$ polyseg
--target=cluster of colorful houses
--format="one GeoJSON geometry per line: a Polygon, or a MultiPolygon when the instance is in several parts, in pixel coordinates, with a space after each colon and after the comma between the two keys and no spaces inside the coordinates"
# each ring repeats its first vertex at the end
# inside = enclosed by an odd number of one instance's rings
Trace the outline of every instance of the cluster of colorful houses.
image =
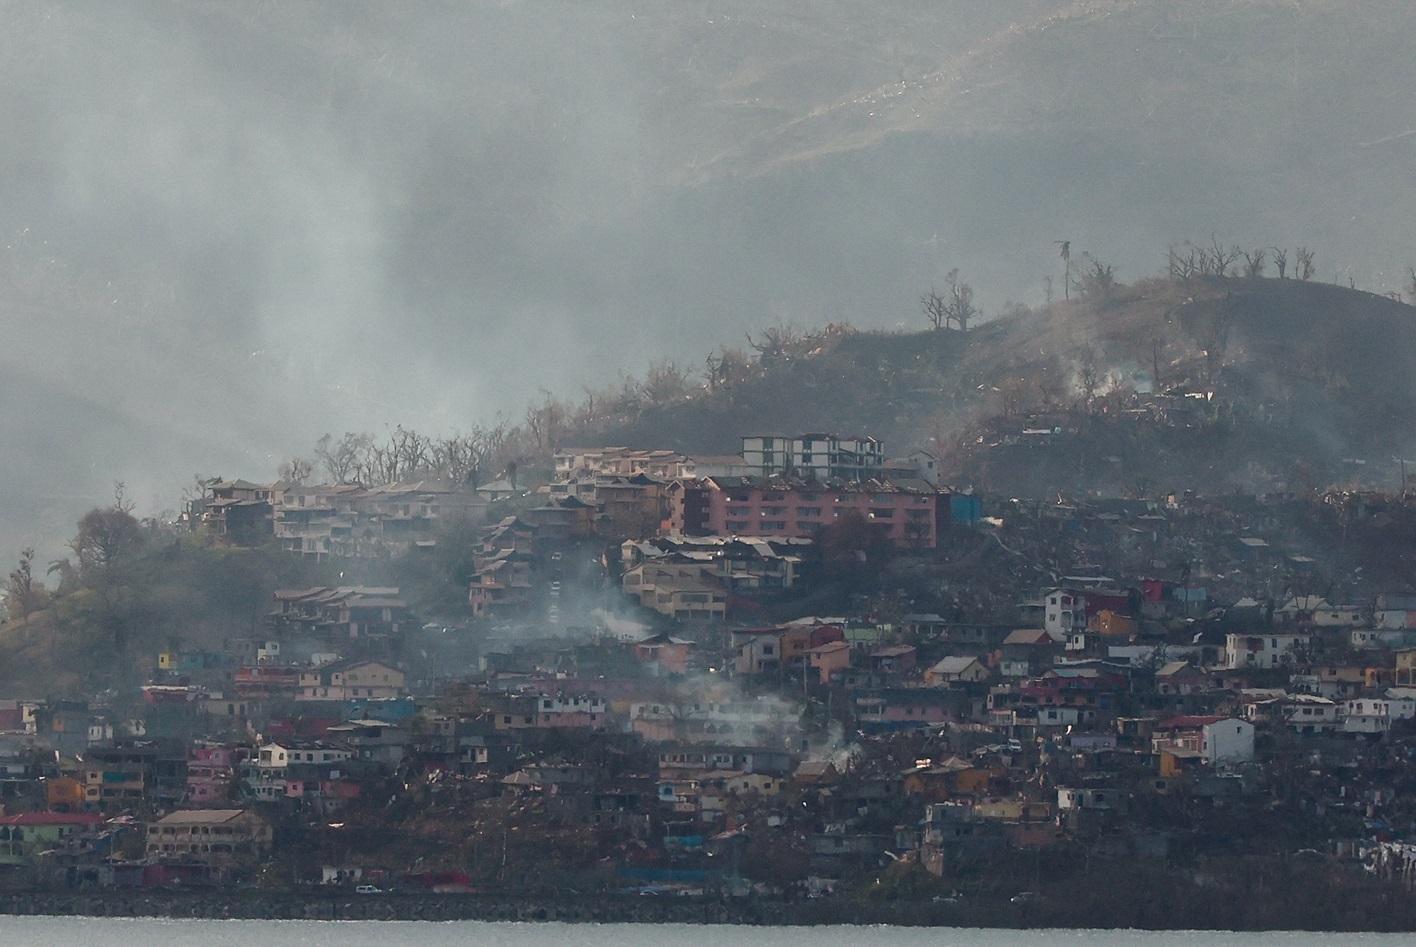
{"type": "MultiPolygon", "coordinates": [[[[1142,642],[1133,625],[1144,615],[1188,628],[1186,590],[1170,583],[1090,583],[1048,588],[1018,607],[1037,626],[964,624],[921,613],[891,623],[819,616],[771,626],[723,629],[713,622],[630,640],[545,638],[481,654],[480,669],[415,695],[397,662],[314,651],[292,664],[279,645],[299,636],[332,643],[396,637],[409,617],[397,589],[308,589],[277,592],[271,622],[278,631],[249,663],[227,655],[163,652],[137,710],[58,702],[0,702],[0,880],[88,885],[237,883],[253,880],[276,852],[272,829],[290,820],[378,819],[389,797],[416,785],[458,786],[469,814],[504,799],[547,824],[580,823],[607,847],[634,838],[640,859],[677,878],[733,862],[754,844],[796,845],[810,877],[847,878],[895,860],[914,860],[935,874],[983,852],[1083,844],[1136,857],[1163,857],[1170,835],[1138,814],[1177,800],[1238,803],[1263,791],[1275,747],[1357,765],[1320,792],[1343,799],[1366,750],[1416,728],[1416,598],[1389,595],[1367,610],[1300,596],[1261,616],[1240,605],[1193,637],[1142,642]],[[587,752],[568,760],[565,736],[587,752]],[[901,745],[928,755],[896,758],[901,745]]],[[[410,868],[367,853],[346,864],[306,864],[308,878],[347,879],[410,868]]],[[[1375,784],[1363,797],[1375,817],[1393,800],[1375,784]]]]}
{"type": "MultiPolygon", "coordinates": [[[[1304,759],[1304,802],[1333,812],[1359,803],[1371,825],[1403,812],[1382,750],[1416,728],[1416,595],[1331,603],[1316,595],[1273,596],[1275,547],[1210,511],[1187,512],[1187,498],[1077,507],[999,505],[1016,530],[997,545],[1016,561],[1034,536],[1050,537],[1097,565],[1060,576],[1008,606],[871,616],[812,616],[768,624],[754,605],[797,587],[823,528],[849,519],[921,558],[983,519],[980,498],[942,488],[929,452],[891,461],[873,438],[748,436],[733,458],[614,448],[558,451],[548,482],[524,490],[503,479],[472,490],[428,482],[379,488],[218,482],[190,516],[231,542],[275,542],[300,556],[375,557],[437,544],[448,521],[502,511],[475,546],[465,640],[476,666],[411,671],[403,641],[420,624],[398,588],[362,586],[277,590],[262,632],[230,653],[164,652],[139,701],[0,703],[0,877],[74,884],[234,883],[253,880],[273,856],[301,864],[305,879],[338,883],[413,866],[388,852],[277,852],[278,826],[385,820],[389,800],[435,788],[458,803],[438,819],[500,825],[504,872],[509,819],[533,852],[539,833],[576,826],[595,837],[599,863],[697,884],[710,871],[774,885],[790,877],[852,878],[904,860],[940,875],[983,853],[1071,846],[1139,858],[1165,857],[1178,819],[1210,806],[1273,806],[1276,760],[1304,759]],[[558,636],[561,610],[588,573],[655,619],[649,631],[558,636]],[[1179,545],[1224,552],[1229,583],[1253,583],[1221,608],[1219,570],[1184,569],[1180,580],[1106,577],[1108,551],[1152,564],[1179,545]]],[[[1355,856],[1364,840],[1334,821],[1331,851],[1355,856]]],[[[1290,554],[1283,568],[1302,571],[1306,557],[1290,554]]]]}
{"type": "Polygon", "coordinates": [[[825,527],[855,518],[902,550],[926,551],[936,548],[950,528],[980,521],[980,499],[940,487],[937,460],[927,449],[890,461],[876,439],[813,434],[794,437],[744,436],[741,454],[725,457],[692,457],[671,451],[606,448],[557,451],[551,480],[537,488],[533,500],[486,529],[469,590],[469,603],[476,617],[511,621],[544,614],[557,618],[556,591],[564,575],[563,557],[578,544],[623,544],[616,574],[625,592],[647,609],[677,620],[724,621],[749,608],[752,596],[792,589],[801,577],[801,557],[825,527]]]}

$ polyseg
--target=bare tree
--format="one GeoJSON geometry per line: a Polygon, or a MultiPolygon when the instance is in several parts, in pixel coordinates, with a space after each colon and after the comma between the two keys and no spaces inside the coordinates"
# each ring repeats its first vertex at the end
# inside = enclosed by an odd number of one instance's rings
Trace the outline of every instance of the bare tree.
{"type": "Polygon", "coordinates": [[[36,580],[33,574],[33,562],[35,555],[34,547],[27,547],[21,551],[18,567],[11,571],[4,589],[4,601],[7,614],[11,620],[27,621],[28,617],[43,606],[43,601],[46,596],[43,583],[36,580]]]}
{"type": "Polygon", "coordinates": [[[1109,300],[1115,291],[1116,281],[1113,267],[1088,254],[1084,254],[1084,261],[1079,286],[1083,297],[1105,300],[1109,300]]]}
{"type": "Polygon", "coordinates": [[[316,443],[313,452],[316,459],[323,467],[331,483],[338,484],[346,483],[359,479],[359,472],[367,467],[368,454],[373,442],[368,435],[347,432],[336,442],[328,432],[316,443]]]}
{"type": "Polygon", "coordinates": [[[432,470],[440,477],[459,483],[475,483],[482,469],[487,466],[491,450],[491,437],[486,429],[477,427],[467,434],[454,434],[449,437],[429,442],[429,459],[432,470]]]}
{"type": "Polygon", "coordinates": [[[921,297],[921,308],[927,320],[934,330],[942,330],[948,323],[948,303],[944,296],[934,289],[932,289],[921,297]]]}
{"type": "Polygon", "coordinates": [[[565,403],[553,396],[550,392],[543,389],[541,403],[528,406],[524,426],[531,437],[534,449],[538,452],[553,450],[564,432],[566,420],[570,413],[565,403]]]}
{"type": "Polygon", "coordinates": [[[1288,259],[1287,249],[1273,247],[1273,261],[1279,272],[1279,279],[1286,278],[1288,259]]]}
{"type": "Polygon", "coordinates": [[[960,279],[958,269],[954,268],[945,275],[945,282],[949,292],[947,307],[947,321],[956,324],[961,332],[967,332],[969,322],[979,315],[979,311],[973,302],[974,292],[969,284],[960,279]]]}
{"type": "Polygon", "coordinates": [[[1405,288],[1411,297],[1414,305],[1416,302],[1416,267],[1408,266],[1408,282],[1405,288]]]}
{"type": "Polygon", "coordinates": [[[190,511],[193,505],[205,499],[212,485],[221,481],[222,477],[218,476],[205,477],[200,474],[195,474],[192,480],[183,490],[184,507],[190,511]]]}
{"type": "Polygon", "coordinates": [[[396,465],[392,482],[402,479],[406,480],[428,472],[431,466],[431,440],[427,437],[400,425],[390,432],[389,450],[395,459],[396,465]]]}
{"type": "Polygon", "coordinates": [[[1216,236],[1212,233],[1209,255],[1213,275],[1222,276],[1229,275],[1231,266],[1241,257],[1241,251],[1237,245],[1224,246],[1219,243],[1216,236]]]}
{"type": "Polygon", "coordinates": [[[1300,247],[1295,250],[1296,263],[1295,268],[1295,274],[1298,279],[1306,281],[1311,279],[1315,272],[1314,261],[1314,252],[1304,247],[1300,247]]]}
{"type": "Polygon", "coordinates": [[[753,374],[752,360],[744,350],[725,347],[720,348],[716,355],[710,354],[705,361],[705,375],[706,383],[710,391],[731,391],[750,379],[753,374]]]}
{"type": "Polygon", "coordinates": [[[1267,254],[1265,249],[1258,248],[1250,252],[1243,252],[1245,262],[1244,271],[1246,277],[1253,278],[1261,278],[1264,274],[1267,254]]]}
{"type": "Polygon", "coordinates": [[[640,386],[641,396],[652,406],[662,406],[682,399],[687,395],[689,376],[688,371],[671,360],[661,358],[650,365],[640,386]]]}
{"type": "Polygon", "coordinates": [[[1071,278],[1071,249],[1069,240],[1058,240],[1053,243],[1058,246],[1060,250],[1059,254],[1064,263],[1064,300],[1069,299],[1069,290],[1071,278]]]}
{"type": "Polygon", "coordinates": [[[1197,248],[1185,240],[1186,251],[1182,254],[1172,245],[1167,252],[1167,267],[1168,275],[1173,279],[1190,279],[1198,272],[1197,259],[1197,248]]]}
{"type": "Polygon", "coordinates": [[[277,479],[296,485],[304,484],[314,473],[315,463],[310,459],[295,457],[280,464],[277,470],[277,479]]]}
{"type": "Polygon", "coordinates": [[[759,359],[767,362],[789,358],[795,350],[799,348],[803,333],[801,329],[792,325],[780,324],[765,328],[755,341],[750,334],[746,337],[749,347],[758,353],[759,359]]]}

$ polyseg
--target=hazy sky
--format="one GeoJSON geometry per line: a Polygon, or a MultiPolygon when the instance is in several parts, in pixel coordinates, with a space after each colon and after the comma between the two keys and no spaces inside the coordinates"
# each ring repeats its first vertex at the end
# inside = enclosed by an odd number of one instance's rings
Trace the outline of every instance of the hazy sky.
{"type": "Polygon", "coordinates": [[[1395,290],[1412,258],[1410,56],[1399,40],[1414,17],[1404,4],[1223,2],[1078,4],[1032,0],[933,2],[452,2],[318,3],[10,0],[1,3],[0,293],[6,450],[0,463],[0,549],[50,544],[121,478],[144,509],[173,506],[193,472],[260,478],[324,433],[402,425],[440,433],[521,410],[540,388],[569,396],[666,355],[697,366],[717,346],[777,320],[919,326],[918,295],[958,265],[992,312],[1008,300],[1041,303],[1060,238],[1107,258],[1127,280],[1159,271],[1166,245],[1187,238],[1315,247],[1322,277],[1395,290]]]}

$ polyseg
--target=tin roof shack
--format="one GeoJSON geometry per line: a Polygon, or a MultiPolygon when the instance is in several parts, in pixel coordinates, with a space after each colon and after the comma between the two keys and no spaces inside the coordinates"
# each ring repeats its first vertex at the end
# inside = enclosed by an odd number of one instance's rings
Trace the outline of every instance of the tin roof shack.
{"type": "Polygon", "coordinates": [[[945,875],[971,857],[983,852],[1002,848],[1004,844],[1002,825],[999,821],[979,819],[972,802],[940,802],[925,806],[925,822],[919,849],[919,861],[927,871],[937,876],[945,875]]]}
{"type": "Polygon", "coordinates": [[[251,880],[258,866],[270,855],[272,847],[272,831],[270,823],[250,809],[207,809],[175,811],[147,826],[147,856],[150,862],[194,865],[204,867],[206,880],[211,883],[232,883],[251,880]]]}
{"type": "Polygon", "coordinates": [[[955,756],[940,761],[920,760],[917,765],[901,773],[905,795],[928,802],[942,802],[961,797],[979,798],[1004,794],[1009,791],[1009,781],[1006,768],[995,765],[980,765],[955,756]]]}
{"type": "Polygon", "coordinates": [[[1032,801],[1016,798],[991,800],[975,804],[974,809],[976,817],[996,824],[1001,830],[1007,847],[1018,849],[1034,849],[1051,847],[1063,839],[1057,827],[1052,804],[1047,802],[1032,801]]]}
{"type": "Polygon", "coordinates": [[[917,662],[917,649],[911,645],[890,645],[872,650],[866,655],[862,663],[867,668],[900,678],[907,676],[915,669],[917,662]]]}
{"type": "Polygon", "coordinates": [[[971,656],[950,656],[942,659],[927,669],[924,674],[925,684],[929,686],[948,686],[955,683],[968,684],[977,684],[987,681],[991,676],[991,672],[979,658],[971,656]]]}
{"type": "Polygon", "coordinates": [[[1057,657],[1063,650],[1063,643],[1042,629],[1018,629],[1009,634],[1003,641],[998,653],[997,668],[1003,678],[1024,678],[1034,676],[1052,665],[1057,657]]]}
{"type": "Polygon", "coordinates": [[[1058,824],[1062,831],[1072,838],[1093,837],[1116,827],[1124,817],[1128,808],[1129,797],[1126,791],[1103,782],[1099,784],[1057,789],[1058,824]]]}
{"type": "Polygon", "coordinates": [[[1210,689],[1210,675],[1186,660],[1168,662],[1155,671],[1154,684],[1157,695],[1165,697],[1182,697],[1202,693],[1210,689]]]}
{"type": "Polygon", "coordinates": [[[387,774],[393,772],[402,761],[407,753],[409,738],[408,731],[399,725],[384,721],[361,719],[347,721],[328,728],[331,737],[340,741],[352,750],[354,758],[378,764],[387,774]]]}
{"type": "Polygon", "coordinates": [[[811,869],[814,873],[837,877],[875,865],[884,865],[894,860],[893,851],[896,839],[892,836],[880,834],[848,834],[843,827],[840,831],[815,833],[808,837],[811,854],[811,869]]]}

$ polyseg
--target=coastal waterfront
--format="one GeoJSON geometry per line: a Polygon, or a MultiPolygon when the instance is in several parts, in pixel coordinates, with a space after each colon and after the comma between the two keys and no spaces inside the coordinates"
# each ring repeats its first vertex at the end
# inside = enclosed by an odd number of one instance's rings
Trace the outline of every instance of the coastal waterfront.
{"type": "MultiPolygon", "coordinates": [[[[581,947],[738,947],[744,934],[740,928],[679,925],[577,925],[465,922],[432,923],[422,922],[293,921],[12,917],[0,920],[0,937],[8,947],[50,947],[61,944],[100,943],[108,947],[161,947],[199,943],[212,947],[256,943],[271,947],[461,947],[537,947],[572,935],[581,947]]],[[[925,929],[872,926],[756,929],[752,933],[758,947],[1005,947],[1069,947],[1303,947],[1328,945],[1331,936],[1318,933],[1147,932],[1143,931],[925,929]]],[[[1405,942],[1404,935],[1386,934],[1344,935],[1343,943],[1383,947],[1405,942]]]]}

